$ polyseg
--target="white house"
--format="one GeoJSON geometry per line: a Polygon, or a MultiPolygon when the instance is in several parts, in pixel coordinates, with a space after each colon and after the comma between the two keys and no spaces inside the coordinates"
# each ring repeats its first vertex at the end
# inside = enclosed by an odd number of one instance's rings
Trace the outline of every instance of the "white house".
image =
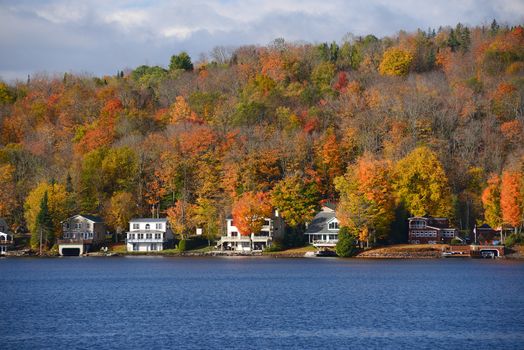
{"type": "Polygon", "coordinates": [[[61,222],[63,231],[62,238],[58,240],[59,254],[62,255],[73,255],[78,256],[90,251],[95,247],[99,245],[104,241],[106,233],[106,225],[100,217],[91,215],[79,215],[75,215],[61,222]]]}
{"type": "Polygon", "coordinates": [[[135,219],[132,219],[129,224],[130,226],[126,241],[127,251],[161,251],[167,248],[172,243],[174,236],[169,224],[167,218],[139,218],[135,219]]]}
{"type": "Polygon", "coordinates": [[[10,232],[7,224],[5,220],[1,218],[0,219],[0,255],[5,255],[7,250],[11,248],[12,247],[14,243],[13,236],[10,232]]]}
{"type": "Polygon", "coordinates": [[[216,247],[223,251],[225,250],[241,252],[261,251],[270,246],[275,238],[283,237],[284,235],[285,226],[284,222],[276,210],[274,214],[271,218],[266,218],[263,226],[260,232],[247,235],[242,235],[234,223],[232,216],[228,216],[226,220],[226,235],[221,237],[221,238],[217,243],[216,247]]]}
{"type": "Polygon", "coordinates": [[[339,222],[336,216],[335,211],[327,206],[323,206],[320,212],[316,214],[312,221],[308,226],[304,234],[308,237],[308,242],[318,248],[334,248],[338,242],[339,222]]]}

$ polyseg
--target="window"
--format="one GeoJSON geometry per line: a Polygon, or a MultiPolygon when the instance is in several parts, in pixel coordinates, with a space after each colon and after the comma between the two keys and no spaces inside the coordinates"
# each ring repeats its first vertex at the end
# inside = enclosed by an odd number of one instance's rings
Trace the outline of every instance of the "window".
{"type": "Polygon", "coordinates": [[[139,229],[139,224],[138,223],[134,223],[133,225],[133,229],[139,229]]]}
{"type": "Polygon", "coordinates": [[[145,227],[146,230],[149,230],[150,228],[150,224],[146,224],[145,227]]]}
{"type": "Polygon", "coordinates": [[[330,222],[328,227],[330,230],[334,230],[339,229],[339,223],[336,221],[332,221],[334,222],[330,222]]]}
{"type": "Polygon", "coordinates": [[[152,239],[152,234],[151,233],[147,233],[146,235],[146,239],[152,239]]]}
{"type": "Polygon", "coordinates": [[[129,234],[129,239],[132,239],[130,240],[134,239],[135,235],[136,234],[129,234]]]}
{"type": "Polygon", "coordinates": [[[150,245],[150,250],[155,251],[157,250],[157,245],[158,244],[154,243],[150,245]]]}
{"type": "Polygon", "coordinates": [[[271,222],[269,219],[265,219],[267,220],[264,220],[264,225],[266,226],[270,226],[271,222]]]}
{"type": "Polygon", "coordinates": [[[162,230],[162,224],[160,223],[156,223],[156,229],[158,230],[162,230]]]}
{"type": "Polygon", "coordinates": [[[140,233],[139,235],[138,233],[138,239],[143,239],[144,238],[144,234],[140,233]]]}
{"type": "Polygon", "coordinates": [[[232,233],[231,231],[231,236],[234,237],[238,237],[238,232],[234,231],[232,233]]]}
{"type": "Polygon", "coordinates": [[[161,234],[160,233],[156,233],[155,235],[155,239],[161,239],[161,234]]]}
{"type": "Polygon", "coordinates": [[[138,251],[139,249],[138,250],[138,245],[139,244],[135,243],[133,245],[133,251],[138,251]]]}
{"type": "Polygon", "coordinates": [[[76,229],[81,229],[81,223],[76,223],[75,226],[76,229]]]}

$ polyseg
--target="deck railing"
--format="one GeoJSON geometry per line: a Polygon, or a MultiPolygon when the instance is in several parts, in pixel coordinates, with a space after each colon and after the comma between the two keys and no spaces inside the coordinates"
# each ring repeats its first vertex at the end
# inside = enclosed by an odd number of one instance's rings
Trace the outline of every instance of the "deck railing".
{"type": "Polygon", "coordinates": [[[71,238],[67,239],[61,239],[57,240],[58,244],[92,244],[93,240],[91,239],[74,238],[71,238]]]}

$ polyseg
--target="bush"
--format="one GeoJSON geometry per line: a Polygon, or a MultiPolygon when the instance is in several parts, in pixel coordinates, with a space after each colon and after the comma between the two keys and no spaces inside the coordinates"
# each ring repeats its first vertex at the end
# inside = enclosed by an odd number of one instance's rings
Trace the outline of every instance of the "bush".
{"type": "Polygon", "coordinates": [[[186,251],[187,247],[187,244],[185,239],[183,239],[179,241],[178,246],[178,250],[181,252],[186,251]]]}
{"type": "Polygon", "coordinates": [[[350,233],[348,227],[342,227],[339,231],[338,238],[338,242],[335,249],[336,253],[339,257],[350,257],[356,254],[358,250],[356,244],[356,237],[350,233]]]}
{"type": "Polygon", "coordinates": [[[522,234],[519,234],[513,233],[507,237],[504,242],[505,246],[510,247],[514,246],[516,244],[520,244],[524,243],[524,238],[522,234]]]}
{"type": "Polygon", "coordinates": [[[271,246],[265,248],[264,251],[267,252],[275,252],[284,250],[284,246],[281,241],[280,241],[277,240],[272,242],[271,246]]]}
{"type": "Polygon", "coordinates": [[[453,245],[459,245],[463,243],[460,239],[457,238],[453,238],[450,243],[453,245]]]}

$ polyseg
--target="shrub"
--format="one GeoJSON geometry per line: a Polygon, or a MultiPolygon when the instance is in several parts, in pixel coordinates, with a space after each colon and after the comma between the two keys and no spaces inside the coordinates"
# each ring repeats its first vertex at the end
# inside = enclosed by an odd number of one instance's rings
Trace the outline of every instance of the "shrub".
{"type": "Polygon", "coordinates": [[[462,244],[462,241],[461,240],[457,238],[453,238],[451,241],[452,246],[453,245],[457,245],[462,244]]]}
{"type": "Polygon", "coordinates": [[[178,246],[178,250],[181,252],[186,251],[187,247],[187,244],[185,239],[183,239],[179,241],[178,246]]]}
{"type": "Polygon", "coordinates": [[[338,238],[338,242],[335,249],[336,253],[339,257],[350,257],[356,254],[358,250],[356,244],[356,236],[352,235],[347,227],[342,227],[339,231],[338,238]]]}
{"type": "Polygon", "coordinates": [[[507,247],[511,247],[515,245],[516,244],[520,244],[524,243],[524,238],[522,234],[519,234],[513,233],[507,237],[504,242],[504,243],[507,247]]]}

